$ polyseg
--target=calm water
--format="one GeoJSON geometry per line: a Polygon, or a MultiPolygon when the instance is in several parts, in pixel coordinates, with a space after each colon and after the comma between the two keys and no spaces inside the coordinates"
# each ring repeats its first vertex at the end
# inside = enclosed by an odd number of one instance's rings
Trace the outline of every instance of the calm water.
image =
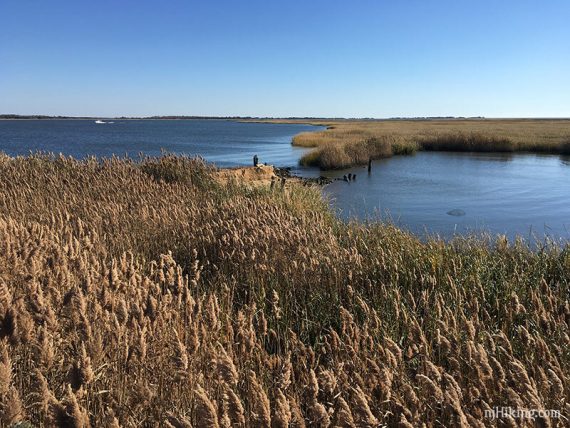
{"type": "Polygon", "coordinates": [[[355,182],[335,181],[324,190],[332,199],[332,204],[344,218],[356,217],[363,219],[389,218],[398,225],[421,235],[428,233],[448,237],[458,233],[482,231],[507,234],[511,238],[517,235],[542,240],[545,235],[566,240],[570,239],[570,158],[550,155],[509,154],[472,154],[420,152],[413,156],[401,156],[374,162],[370,177],[365,167],[326,174],[331,177],[341,177],[348,172],[358,174],[355,182]]]}
{"type": "MultiPolygon", "coordinates": [[[[444,237],[470,232],[504,233],[511,237],[518,235],[542,239],[545,235],[570,240],[570,158],[556,156],[492,154],[436,153],[420,152],[413,156],[400,156],[374,162],[371,176],[367,174],[366,167],[322,174],[336,179],[350,173],[358,175],[355,182],[335,181],[324,188],[334,207],[343,218],[388,219],[417,234],[438,234],[444,237]]],[[[319,130],[323,128],[304,125],[245,123],[219,120],[194,120],[160,121],[147,120],[117,121],[111,124],[97,124],[92,120],[45,120],[41,121],[0,121],[0,150],[11,155],[27,154],[31,151],[60,152],[74,157],[124,155],[137,156],[139,152],[157,156],[163,149],[176,154],[200,155],[220,166],[250,165],[254,154],[258,154],[260,161],[280,166],[291,166],[299,174],[318,177],[319,170],[296,168],[298,160],[307,149],[291,147],[291,138],[299,132],[319,130]]]]}
{"type": "Polygon", "coordinates": [[[69,155],[80,158],[90,155],[102,157],[129,155],[135,157],[141,152],[150,155],[159,155],[162,149],[172,153],[194,155],[199,155],[220,166],[250,165],[253,157],[257,153],[260,161],[280,166],[296,166],[299,159],[306,149],[291,147],[291,138],[299,132],[319,130],[325,128],[306,125],[245,123],[221,120],[113,120],[114,123],[96,124],[94,120],[11,120],[0,122],[0,150],[10,155],[24,155],[32,151],[44,151],[69,155]]]}

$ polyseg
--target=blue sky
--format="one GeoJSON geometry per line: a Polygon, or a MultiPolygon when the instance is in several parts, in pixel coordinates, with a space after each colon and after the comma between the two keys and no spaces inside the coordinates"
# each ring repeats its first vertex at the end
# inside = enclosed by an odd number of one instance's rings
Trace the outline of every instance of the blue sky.
{"type": "Polygon", "coordinates": [[[570,117],[570,2],[566,0],[542,1],[431,0],[275,1],[116,1],[0,0],[0,113],[75,115],[139,116],[172,114],[211,115],[375,117],[414,116],[570,117]]]}

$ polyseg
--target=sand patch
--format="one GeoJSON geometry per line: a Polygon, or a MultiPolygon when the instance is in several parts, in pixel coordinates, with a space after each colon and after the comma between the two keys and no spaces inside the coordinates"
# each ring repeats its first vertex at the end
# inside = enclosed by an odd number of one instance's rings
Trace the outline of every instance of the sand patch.
{"type": "Polygon", "coordinates": [[[219,182],[225,184],[232,181],[238,182],[242,182],[254,185],[270,185],[271,181],[278,178],[274,167],[270,165],[263,165],[259,165],[254,167],[240,167],[223,169],[217,170],[216,177],[219,182]]]}

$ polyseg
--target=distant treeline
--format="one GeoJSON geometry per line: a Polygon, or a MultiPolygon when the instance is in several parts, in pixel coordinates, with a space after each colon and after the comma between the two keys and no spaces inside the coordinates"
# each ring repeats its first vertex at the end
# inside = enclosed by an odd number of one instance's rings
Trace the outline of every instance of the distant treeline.
{"type": "Polygon", "coordinates": [[[6,114],[1,114],[0,119],[39,119],[37,120],[46,119],[92,119],[89,117],[81,117],[59,116],[37,115],[28,115],[6,114]]]}
{"type": "MultiPolygon", "coordinates": [[[[172,115],[166,116],[130,117],[124,116],[119,117],[103,116],[60,116],[38,115],[0,114],[0,119],[32,119],[36,120],[71,119],[78,119],[89,120],[104,119],[127,120],[139,120],[143,119],[148,120],[225,120],[253,120],[274,119],[276,118],[264,117],[240,116],[176,116],[172,115]]],[[[289,120],[292,119],[305,120],[312,119],[327,120],[335,119],[333,118],[288,117],[290,118],[281,118],[289,120]]]]}
{"type": "MultiPolygon", "coordinates": [[[[0,114],[0,120],[13,119],[33,119],[37,120],[70,119],[94,120],[99,119],[132,120],[221,120],[268,121],[274,120],[285,121],[419,121],[442,120],[484,120],[489,118],[482,116],[462,117],[464,116],[439,116],[417,117],[402,117],[380,118],[365,117],[355,118],[329,117],[312,117],[308,116],[302,117],[298,116],[284,117],[241,116],[208,116],[186,115],[151,116],[143,117],[131,117],[123,116],[119,117],[103,116],[64,116],[34,115],[0,114]]],[[[518,120],[567,120],[563,118],[519,118],[518,120]]]]}
{"type": "Polygon", "coordinates": [[[123,116],[119,117],[101,116],[60,116],[38,115],[28,115],[6,114],[0,114],[0,119],[29,119],[41,120],[46,119],[46,120],[61,119],[79,119],[88,120],[105,119],[128,120],[146,119],[157,120],[192,119],[199,119],[203,120],[208,119],[224,119],[228,120],[239,119],[255,119],[251,117],[226,117],[204,116],[162,116],[140,117],[129,117],[123,116]]]}
{"type": "Polygon", "coordinates": [[[39,115],[28,115],[6,114],[0,114],[0,119],[35,119],[39,120],[46,119],[82,119],[86,120],[107,119],[127,120],[146,119],[162,119],[166,120],[171,119],[251,119],[244,117],[221,117],[199,116],[162,116],[140,117],[129,117],[123,116],[119,117],[101,116],[61,116],[39,115]]]}
{"type": "Polygon", "coordinates": [[[103,118],[123,120],[136,119],[159,120],[245,120],[273,120],[277,119],[284,120],[332,120],[336,121],[349,120],[375,121],[382,120],[427,120],[456,119],[460,120],[469,119],[485,119],[481,116],[468,118],[451,116],[441,117],[412,117],[376,118],[367,117],[361,118],[320,117],[280,117],[242,116],[198,116],[194,115],[190,116],[186,115],[177,116],[177,115],[160,116],[138,117],[131,117],[123,116],[119,117],[99,116],[71,116],[31,115],[5,114],[0,114],[0,119],[32,119],[36,120],[71,119],[94,120],[103,118]]]}
{"type": "MultiPolygon", "coordinates": [[[[61,116],[37,115],[0,114],[0,119],[79,119],[90,119],[94,120],[98,119],[135,120],[139,119],[154,120],[239,120],[273,120],[277,119],[282,120],[356,120],[354,119],[324,117],[282,117],[278,118],[274,117],[248,116],[220,116],[176,115],[158,116],[136,117],[131,117],[123,116],[119,117],[103,116],[61,116]]],[[[378,120],[380,119],[366,118],[358,118],[358,120],[378,120]]]]}

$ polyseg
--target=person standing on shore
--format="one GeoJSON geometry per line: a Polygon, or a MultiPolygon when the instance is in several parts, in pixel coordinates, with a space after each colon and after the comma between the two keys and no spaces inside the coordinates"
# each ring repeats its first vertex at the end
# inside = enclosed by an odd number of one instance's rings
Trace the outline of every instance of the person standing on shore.
{"type": "Polygon", "coordinates": [[[253,165],[256,167],[258,165],[259,159],[257,154],[253,156],[253,165]]]}

